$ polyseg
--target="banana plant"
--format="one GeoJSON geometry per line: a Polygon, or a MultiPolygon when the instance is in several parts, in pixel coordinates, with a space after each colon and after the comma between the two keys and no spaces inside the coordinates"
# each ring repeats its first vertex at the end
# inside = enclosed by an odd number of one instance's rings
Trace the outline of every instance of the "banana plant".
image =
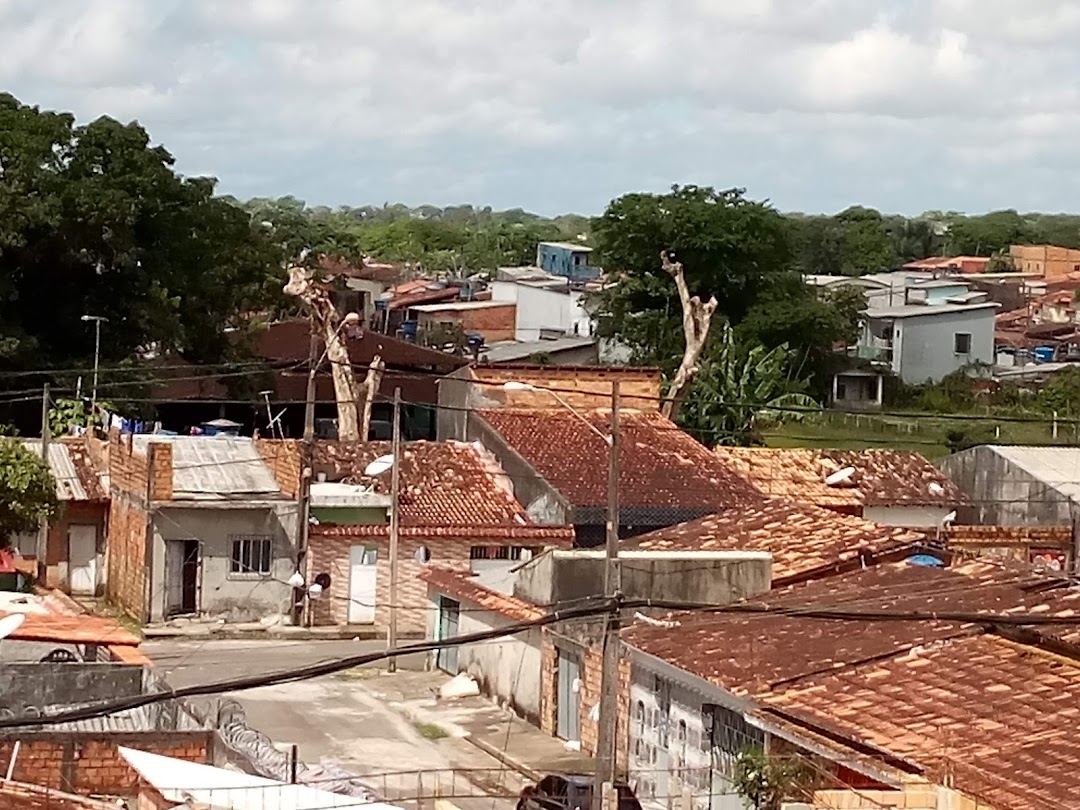
{"type": "Polygon", "coordinates": [[[817,402],[799,390],[801,383],[790,379],[787,372],[789,350],[785,343],[770,349],[758,344],[747,349],[738,346],[730,325],[724,324],[706,360],[702,362],[690,394],[684,403],[680,419],[683,427],[707,444],[746,445],[760,442],[759,429],[764,426],[799,420],[820,408],[817,402]]]}

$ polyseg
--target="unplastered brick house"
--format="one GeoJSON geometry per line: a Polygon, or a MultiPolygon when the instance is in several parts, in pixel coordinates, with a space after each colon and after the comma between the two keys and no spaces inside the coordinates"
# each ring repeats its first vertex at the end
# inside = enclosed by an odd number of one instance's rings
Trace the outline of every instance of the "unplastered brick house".
{"type": "MultiPolygon", "coordinates": [[[[310,618],[314,624],[387,624],[395,605],[400,632],[423,632],[428,620],[427,587],[417,576],[431,565],[498,579],[516,565],[549,547],[569,547],[573,538],[571,527],[535,524],[514,496],[506,474],[494,458],[478,446],[457,442],[404,442],[401,446],[397,599],[390,599],[389,531],[391,471],[370,477],[364,473],[373,460],[391,453],[391,443],[320,441],[315,445],[309,534],[303,573],[308,582],[322,584],[325,589],[318,599],[310,600],[310,618]]],[[[283,483],[299,468],[300,443],[260,440],[259,448],[283,483]]]]}
{"type": "Polygon", "coordinates": [[[107,593],[112,601],[141,621],[158,622],[179,616],[206,615],[241,621],[290,614],[293,592],[287,581],[297,566],[298,504],[294,493],[284,491],[250,439],[233,437],[114,436],[108,446],[111,494],[108,548],[109,581],[107,593]]]}

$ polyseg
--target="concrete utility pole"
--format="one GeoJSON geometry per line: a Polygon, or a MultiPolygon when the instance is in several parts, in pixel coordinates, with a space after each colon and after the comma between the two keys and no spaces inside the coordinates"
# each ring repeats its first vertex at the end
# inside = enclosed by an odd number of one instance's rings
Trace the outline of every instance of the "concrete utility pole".
{"type": "MultiPolygon", "coordinates": [[[[314,414],[315,405],[317,358],[318,345],[313,315],[312,315],[309,348],[309,371],[306,391],[303,440],[300,469],[301,473],[298,510],[300,522],[298,534],[297,571],[306,577],[304,570],[310,527],[310,498],[313,473],[315,441],[314,414]]],[[[303,617],[306,594],[305,588],[294,588],[292,617],[294,625],[300,625],[303,617]]],[[[310,622],[310,610],[307,617],[310,622]]]]}
{"type": "Polygon", "coordinates": [[[603,637],[603,659],[597,740],[593,808],[599,808],[604,797],[615,779],[615,757],[618,704],[619,654],[620,649],[618,600],[621,596],[621,573],[618,560],[619,548],[619,479],[620,395],[619,380],[613,379],[612,386],[608,463],[607,514],[605,557],[604,596],[613,602],[612,611],[606,616],[603,637]]]}
{"type": "MultiPolygon", "coordinates": [[[[36,568],[36,580],[41,586],[46,584],[47,562],[48,520],[41,517],[35,546],[36,568]]],[[[50,388],[49,383],[44,383],[43,390],[41,426],[41,455],[44,463],[48,468],[49,462],[50,429],[49,424],[50,388]]]]}
{"type": "MultiPolygon", "coordinates": [[[[91,425],[93,423],[94,415],[96,409],[100,350],[101,325],[103,321],[108,321],[104,316],[83,315],[81,319],[85,322],[94,322],[95,326],[95,340],[93,373],[90,418],[91,425]]],[[[106,424],[106,431],[108,427],[106,424]]]]}
{"type": "MultiPolygon", "coordinates": [[[[401,389],[395,387],[393,405],[392,428],[392,442],[391,499],[389,537],[389,557],[390,579],[389,595],[390,607],[390,618],[388,636],[388,647],[392,649],[398,646],[398,565],[399,521],[400,469],[400,425],[401,389]]],[[[396,658],[388,658],[388,672],[396,672],[396,658]]]]}

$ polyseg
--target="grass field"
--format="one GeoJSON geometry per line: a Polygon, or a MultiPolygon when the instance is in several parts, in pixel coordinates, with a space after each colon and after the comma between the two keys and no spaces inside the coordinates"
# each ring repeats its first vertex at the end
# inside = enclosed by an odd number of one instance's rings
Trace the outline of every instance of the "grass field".
{"type": "Polygon", "coordinates": [[[1080,445],[1080,426],[1066,421],[1059,422],[1055,440],[1052,421],[1010,421],[968,414],[956,419],[912,414],[903,416],[867,414],[826,413],[798,422],[792,422],[764,431],[767,445],[773,447],[809,447],[839,449],[859,449],[876,447],[917,451],[932,459],[937,459],[949,454],[948,434],[952,431],[963,431],[976,443],[1025,444],[1045,445],[1049,444],[1080,445]]]}

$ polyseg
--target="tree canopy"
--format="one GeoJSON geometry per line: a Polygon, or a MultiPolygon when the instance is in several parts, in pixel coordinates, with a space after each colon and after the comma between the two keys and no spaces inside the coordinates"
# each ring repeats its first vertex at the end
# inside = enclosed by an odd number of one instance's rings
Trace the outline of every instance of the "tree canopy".
{"type": "Polygon", "coordinates": [[[45,461],[30,451],[18,440],[7,437],[0,437],[0,546],[7,544],[11,535],[36,530],[41,519],[48,519],[55,515],[59,507],[56,492],[56,484],[45,461]]]}

